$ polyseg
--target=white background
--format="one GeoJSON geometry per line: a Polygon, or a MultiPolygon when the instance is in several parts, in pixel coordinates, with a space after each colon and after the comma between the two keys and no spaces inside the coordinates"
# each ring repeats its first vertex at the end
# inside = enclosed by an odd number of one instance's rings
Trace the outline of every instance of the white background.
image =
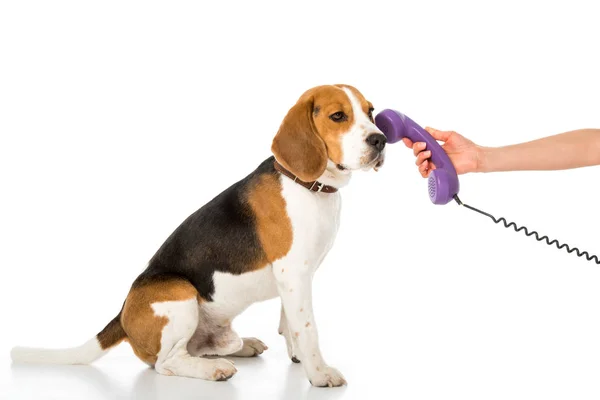
{"type": "MultiPolygon", "coordinates": [[[[0,255],[2,274],[0,281],[0,395],[13,399],[188,398],[459,399],[591,399],[600,396],[600,267],[493,224],[490,220],[455,205],[435,206],[428,200],[426,182],[417,174],[412,153],[399,144],[389,148],[386,167],[380,172],[357,173],[343,193],[342,225],[337,242],[315,277],[315,307],[325,359],[345,374],[350,386],[340,389],[312,389],[301,368],[287,360],[284,341],[277,333],[279,302],[275,300],[253,306],[234,323],[240,335],[260,337],[271,347],[260,359],[237,361],[239,373],[226,383],[159,376],[144,366],[125,343],[92,367],[35,367],[10,364],[9,351],[15,345],[56,347],[78,345],[97,333],[119,311],[130,284],[163,241],[182,220],[229,185],[252,171],[270,152],[270,143],[284,115],[304,90],[319,84],[346,83],[356,86],[379,110],[394,107],[422,124],[457,131],[485,146],[512,144],[578,128],[600,127],[600,33],[595,2],[421,2],[240,2],[7,1],[0,4],[0,255]]],[[[599,167],[568,171],[462,175],[462,201],[599,254],[599,167]]]]}

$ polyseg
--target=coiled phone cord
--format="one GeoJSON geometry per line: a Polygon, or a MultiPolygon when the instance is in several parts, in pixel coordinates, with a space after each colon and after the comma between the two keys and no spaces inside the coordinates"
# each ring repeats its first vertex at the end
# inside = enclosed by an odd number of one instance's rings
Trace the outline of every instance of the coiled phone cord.
{"type": "Polygon", "coordinates": [[[506,219],[502,217],[497,219],[490,214],[463,203],[457,195],[454,195],[454,200],[460,205],[490,218],[497,224],[501,222],[507,228],[513,227],[516,233],[523,230],[526,235],[530,236],[534,235],[537,241],[545,241],[547,245],[554,245],[559,249],[567,248],[566,249],[568,253],[576,252],[577,256],[580,257],[584,256],[589,261],[593,261],[600,266],[600,261],[599,257],[595,255],[591,255],[586,251],[581,251],[576,247],[571,248],[568,244],[561,244],[555,239],[551,241],[547,236],[540,237],[537,231],[530,231],[524,226],[519,227],[513,222],[508,223],[506,219]]]}

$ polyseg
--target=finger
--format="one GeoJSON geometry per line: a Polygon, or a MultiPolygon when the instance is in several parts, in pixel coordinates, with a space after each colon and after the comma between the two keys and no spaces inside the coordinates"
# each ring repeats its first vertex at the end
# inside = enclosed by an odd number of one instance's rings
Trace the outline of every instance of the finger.
{"type": "Polygon", "coordinates": [[[411,148],[413,147],[413,143],[410,139],[406,138],[404,138],[402,139],[403,143],[407,146],[405,147],[411,148]]]}
{"type": "Polygon", "coordinates": [[[434,137],[434,139],[442,141],[447,141],[453,132],[449,131],[442,131],[429,127],[427,127],[424,129],[434,137]]]}
{"type": "Polygon", "coordinates": [[[431,151],[424,151],[420,153],[419,153],[415,162],[416,165],[420,165],[424,162],[428,160],[431,156],[431,151]]]}
{"type": "Polygon", "coordinates": [[[413,152],[415,156],[416,156],[426,148],[426,143],[424,142],[417,142],[413,144],[413,152]]]}
{"type": "Polygon", "coordinates": [[[418,169],[422,177],[427,177],[429,173],[429,163],[430,162],[426,161],[419,165],[418,169]]]}

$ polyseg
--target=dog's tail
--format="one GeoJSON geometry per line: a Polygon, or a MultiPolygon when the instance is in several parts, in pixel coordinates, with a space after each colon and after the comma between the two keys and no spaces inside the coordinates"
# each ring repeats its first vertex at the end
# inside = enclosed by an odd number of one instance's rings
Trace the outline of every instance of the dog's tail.
{"type": "Polygon", "coordinates": [[[62,349],[49,349],[20,347],[16,347],[11,350],[11,357],[14,362],[24,363],[47,364],[88,364],[98,359],[106,354],[109,350],[127,338],[127,336],[121,324],[119,314],[99,333],[95,337],[78,347],[62,349]]]}

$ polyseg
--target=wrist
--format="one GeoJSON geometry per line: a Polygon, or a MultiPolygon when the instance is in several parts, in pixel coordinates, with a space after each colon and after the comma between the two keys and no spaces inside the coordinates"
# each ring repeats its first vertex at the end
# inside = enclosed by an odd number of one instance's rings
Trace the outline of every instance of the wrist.
{"type": "Polygon", "coordinates": [[[488,147],[476,146],[476,166],[474,172],[481,172],[479,173],[492,172],[493,170],[493,157],[496,151],[496,148],[488,147]]]}

